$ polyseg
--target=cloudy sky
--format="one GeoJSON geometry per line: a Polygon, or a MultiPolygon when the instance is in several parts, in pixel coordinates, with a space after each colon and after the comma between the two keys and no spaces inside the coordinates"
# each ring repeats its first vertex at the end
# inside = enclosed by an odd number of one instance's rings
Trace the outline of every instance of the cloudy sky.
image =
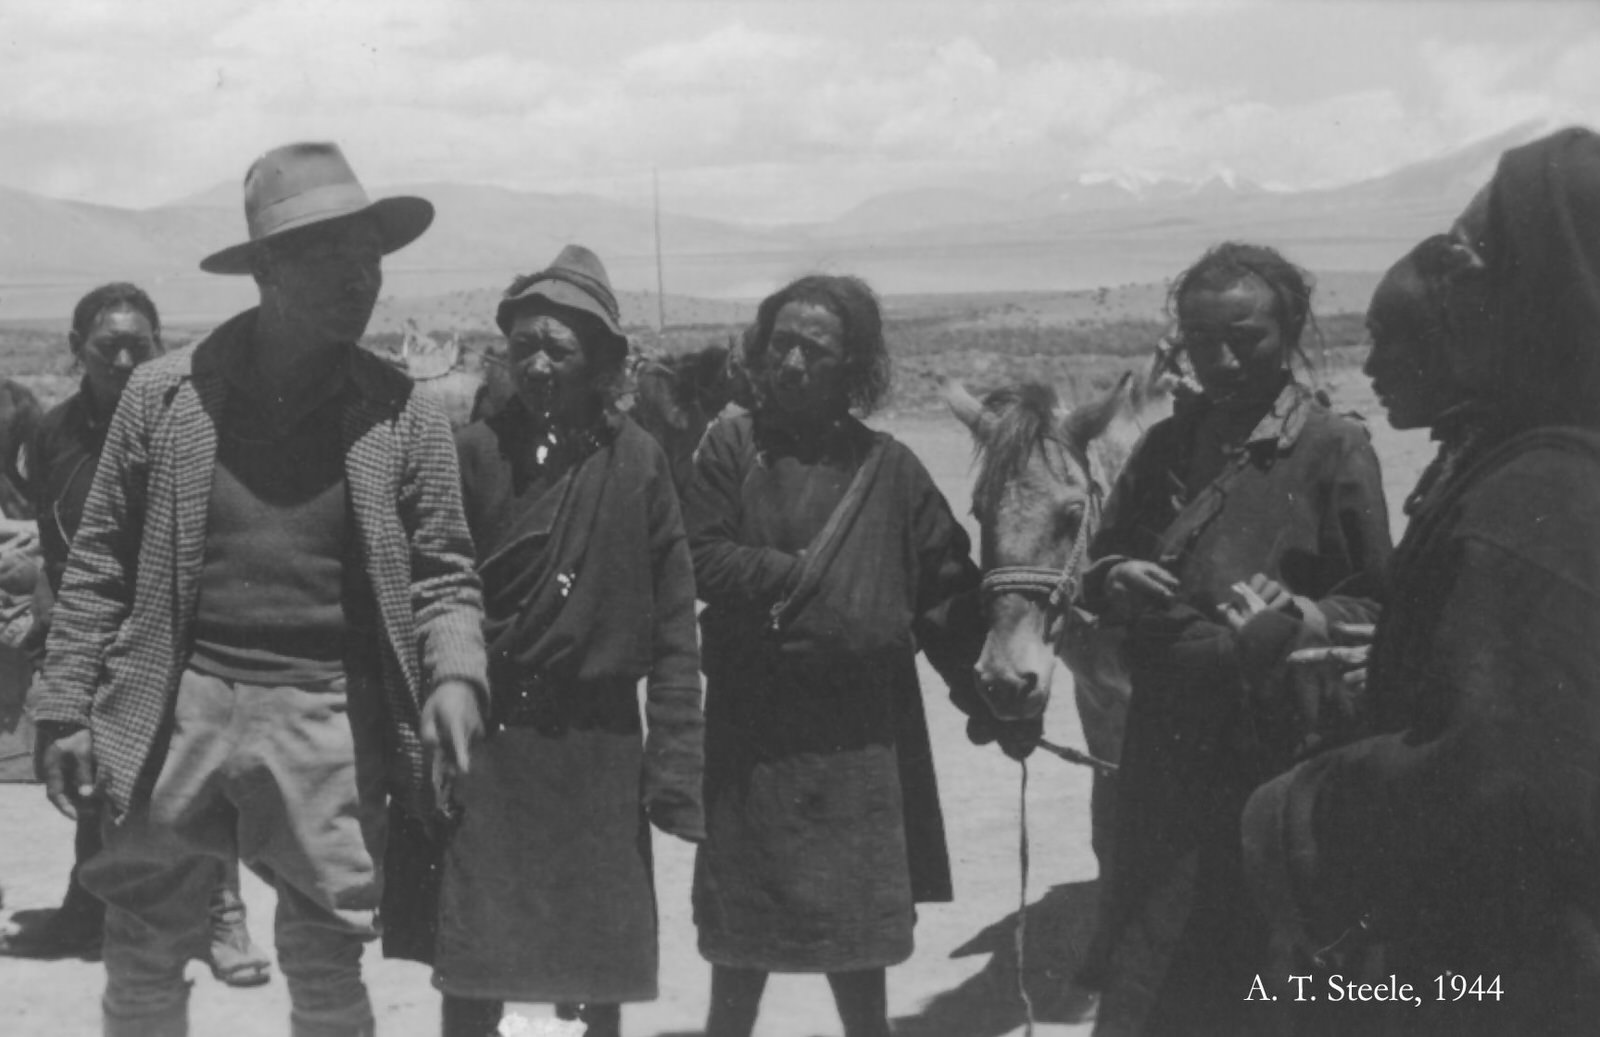
{"type": "Polygon", "coordinates": [[[683,211],[761,222],[826,218],[877,192],[929,185],[970,185],[1006,193],[1090,173],[1195,178],[1223,172],[1290,189],[1369,177],[1528,120],[1600,122],[1600,4],[1547,2],[1271,3],[1187,0],[1136,2],[677,2],[673,0],[139,0],[0,0],[0,183],[50,195],[130,206],[156,205],[240,176],[254,154],[289,139],[336,138],[371,185],[446,180],[646,199],[651,166],[659,167],[664,205],[683,211]]]}

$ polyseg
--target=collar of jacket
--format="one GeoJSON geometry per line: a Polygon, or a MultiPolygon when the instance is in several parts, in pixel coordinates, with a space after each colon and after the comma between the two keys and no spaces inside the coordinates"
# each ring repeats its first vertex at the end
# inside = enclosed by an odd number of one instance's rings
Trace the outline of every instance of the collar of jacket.
{"type": "Polygon", "coordinates": [[[81,379],[77,396],[80,401],[81,424],[86,431],[102,436],[108,426],[111,414],[102,412],[93,394],[87,374],[81,379]]]}
{"type": "Polygon", "coordinates": [[[1246,448],[1261,449],[1270,444],[1275,445],[1278,453],[1289,453],[1306,424],[1316,396],[1311,390],[1297,382],[1291,380],[1284,386],[1268,411],[1257,424],[1245,441],[1246,448]]]}
{"type": "MultiPolygon", "coordinates": [[[[1289,378],[1247,437],[1229,452],[1258,453],[1270,447],[1276,453],[1288,453],[1298,438],[1320,394],[1289,378]]],[[[1208,395],[1197,393],[1178,400],[1175,405],[1175,417],[1194,428],[1209,411],[1218,405],[1208,395]]]]}
{"type": "MultiPolygon", "coordinates": [[[[241,364],[243,352],[251,347],[259,308],[252,308],[233,317],[215,329],[195,348],[190,368],[194,376],[228,377],[241,364]]],[[[363,399],[395,411],[404,404],[413,386],[408,377],[368,351],[353,344],[349,348],[348,378],[363,399]]]]}

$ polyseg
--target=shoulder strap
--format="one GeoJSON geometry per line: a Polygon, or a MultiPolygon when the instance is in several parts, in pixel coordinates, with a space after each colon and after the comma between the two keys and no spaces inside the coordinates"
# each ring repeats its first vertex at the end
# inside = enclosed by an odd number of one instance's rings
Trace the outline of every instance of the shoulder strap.
{"type": "Polygon", "coordinates": [[[876,432],[869,452],[824,527],[807,547],[799,578],[791,591],[772,606],[770,626],[774,631],[781,630],[806,601],[814,595],[824,575],[837,556],[840,548],[861,510],[869,489],[876,481],[890,437],[886,433],[876,432]]]}

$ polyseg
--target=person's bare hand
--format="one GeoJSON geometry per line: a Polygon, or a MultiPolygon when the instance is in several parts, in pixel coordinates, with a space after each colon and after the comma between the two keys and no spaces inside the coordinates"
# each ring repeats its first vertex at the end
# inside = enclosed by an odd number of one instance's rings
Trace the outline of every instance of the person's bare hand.
{"type": "Polygon", "coordinates": [[[1354,690],[1363,691],[1366,685],[1367,669],[1375,628],[1374,624],[1335,624],[1332,631],[1347,644],[1297,650],[1288,656],[1289,664],[1303,666],[1331,666],[1338,672],[1342,681],[1354,690]]]}
{"type": "Polygon", "coordinates": [[[421,713],[420,736],[430,755],[433,781],[439,804],[447,810],[452,803],[456,776],[468,773],[471,744],[483,736],[484,724],[477,689],[464,681],[448,680],[439,684],[424,705],[421,713]]]}
{"type": "Polygon", "coordinates": [[[1218,606],[1218,611],[1235,631],[1240,630],[1252,615],[1265,611],[1292,612],[1295,608],[1294,596],[1279,582],[1261,573],[1257,573],[1247,581],[1236,582],[1231,589],[1240,599],[1239,603],[1224,603],[1218,606]]]}
{"type": "Polygon", "coordinates": [[[1114,566],[1105,577],[1105,592],[1107,599],[1115,611],[1126,614],[1133,614],[1150,605],[1165,605],[1172,601],[1179,587],[1179,581],[1172,573],[1157,563],[1138,559],[1129,559],[1114,566]]]}
{"type": "Polygon", "coordinates": [[[1294,597],[1285,586],[1263,573],[1256,573],[1246,583],[1265,603],[1266,608],[1278,611],[1287,611],[1295,608],[1294,597]]]}
{"type": "Polygon", "coordinates": [[[50,743],[43,753],[42,767],[48,799],[66,818],[77,820],[77,803],[91,796],[95,789],[96,777],[91,734],[86,727],[61,737],[50,743]]]}
{"type": "Polygon", "coordinates": [[[1239,632],[1253,615],[1269,610],[1266,601],[1259,593],[1243,581],[1233,584],[1231,589],[1240,599],[1239,603],[1225,602],[1217,606],[1218,611],[1235,632],[1239,632]]]}

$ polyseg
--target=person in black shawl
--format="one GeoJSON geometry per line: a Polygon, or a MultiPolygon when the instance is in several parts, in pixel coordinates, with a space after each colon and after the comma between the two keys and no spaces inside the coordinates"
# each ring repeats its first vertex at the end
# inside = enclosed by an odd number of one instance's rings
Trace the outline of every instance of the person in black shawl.
{"type": "MultiPolygon", "coordinates": [[[[1368,1018],[1326,1016],[1322,1032],[1450,1034],[1600,1033],[1600,657],[1600,219],[1600,135],[1571,128],[1505,153],[1493,179],[1458,222],[1454,241],[1413,254],[1446,331],[1443,362],[1433,362],[1460,390],[1462,401],[1429,416],[1436,430],[1449,423],[1440,461],[1428,472],[1392,570],[1391,591],[1371,652],[1368,689],[1376,735],[1314,757],[1254,793],[1246,812],[1244,842],[1253,888],[1288,947],[1352,979],[1369,970],[1412,984],[1421,1002],[1368,1018]]],[[[1394,366],[1376,356],[1369,369],[1384,383],[1390,409],[1423,413],[1394,366]]]]}
{"type": "Polygon", "coordinates": [[[464,503],[483,578],[493,731],[475,750],[456,791],[463,813],[445,851],[434,981],[442,991],[445,1037],[482,1037],[498,1033],[503,1001],[555,1002],[564,1018],[583,1018],[592,1037],[619,1033],[621,1003],[656,998],[657,936],[649,824],[691,842],[704,837],[701,806],[702,730],[692,568],[668,461],[652,437],[607,405],[628,350],[604,267],[589,249],[569,245],[545,271],[516,279],[500,304],[496,320],[507,336],[517,392],[500,411],[458,433],[464,503]],[[647,733],[642,736],[637,684],[645,678],[647,733]]]}

